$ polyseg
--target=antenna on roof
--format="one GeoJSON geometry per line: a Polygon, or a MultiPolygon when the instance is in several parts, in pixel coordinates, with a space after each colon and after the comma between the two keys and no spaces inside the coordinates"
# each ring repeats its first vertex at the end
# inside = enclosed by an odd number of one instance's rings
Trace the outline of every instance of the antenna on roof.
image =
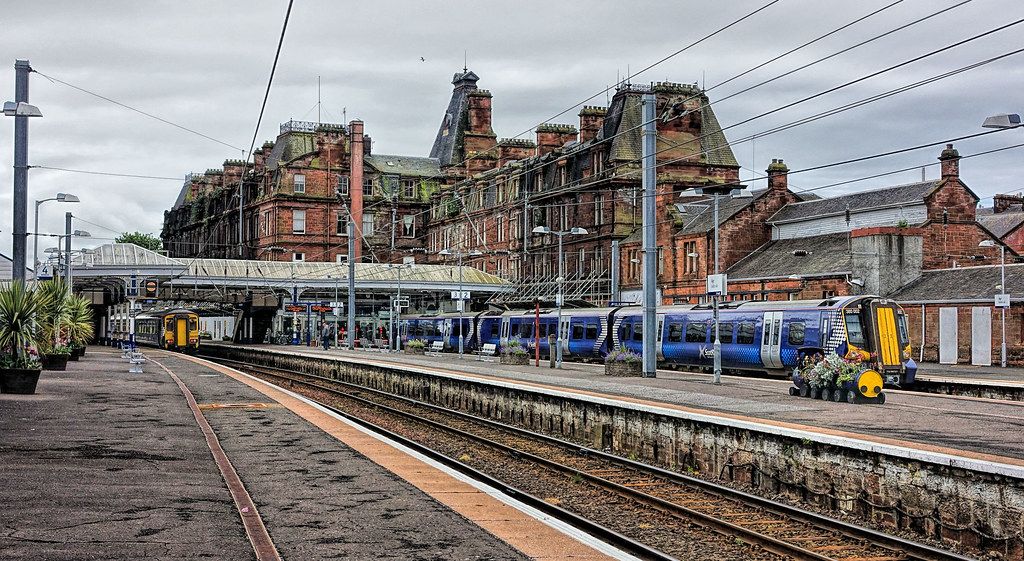
{"type": "Polygon", "coordinates": [[[317,91],[318,101],[317,105],[318,111],[318,124],[322,124],[321,117],[321,78],[318,74],[317,81],[317,91]]]}
{"type": "Polygon", "coordinates": [[[468,73],[468,50],[464,50],[464,73],[468,73]]]}
{"type": "Polygon", "coordinates": [[[921,169],[921,181],[924,182],[926,181],[926,166],[922,166],[921,169]]]}

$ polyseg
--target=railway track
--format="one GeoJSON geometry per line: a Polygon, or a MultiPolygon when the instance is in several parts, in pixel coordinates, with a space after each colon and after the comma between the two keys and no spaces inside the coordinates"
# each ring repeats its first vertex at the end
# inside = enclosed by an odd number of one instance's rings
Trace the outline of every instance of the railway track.
{"type": "MultiPolygon", "coordinates": [[[[695,478],[640,463],[510,425],[329,378],[217,358],[213,361],[243,370],[331,405],[341,405],[346,417],[388,432],[421,447],[425,441],[450,450],[457,458],[477,461],[476,472],[505,472],[515,478],[521,469],[558,474],[558,484],[586,490],[584,502],[569,495],[555,514],[576,510],[569,521],[640,557],[650,559],[696,558],[693,551],[674,546],[680,532],[692,534],[694,526],[709,536],[702,538],[711,547],[733,548],[732,554],[746,559],[775,558],[858,561],[965,561],[966,557],[695,478]],[[585,505],[601,494],[614,505],[610,516],[585,505]],[[503,466],[510,458],[514,464],[533,468],[503,466]],[[650,521],[621,524],[622,520],[650,521]],[[735,551],[742,543],[748,552],[735,551]],[[451,443],[449,438],[473,445],[451,443]],[[469,451],[483,447],[491,452],[469,451]],[[714,543],[719,536],[727,541],[714,543]]],[[[499,477],[498,488],[507,488],[506,477],[499,477]]]]}

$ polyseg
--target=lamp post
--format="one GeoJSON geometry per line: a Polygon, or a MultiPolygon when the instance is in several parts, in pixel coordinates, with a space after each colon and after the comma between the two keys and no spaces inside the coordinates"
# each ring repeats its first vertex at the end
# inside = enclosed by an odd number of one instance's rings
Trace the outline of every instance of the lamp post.
{"type": "Polygon", "coordinates": [[[397,351],[401,351],[400,323],[401,317],[401,273],[403,269],[413,269],[414,263],[404,263],[402,264],[388,264],[388,269],[392,269],[396,270],[397,276],[397,291],[396,296],[389,313],[389,320],[391,327],[389,338],[389,347],[397,351]],[[397,319],[394,317],[397,310],[397,319]]]}
{"type": "MultiPolygon", "coordinates": [[[[1005,245],[998,244],[1000,251],[1000,272],[1001,276],[1000,293],[1000,298],[996,299],[1001,311],[1001,358],[1000,363],[1004,369],[1007,365],[1006,328],[1005,322],[1006,316],[1006,308],[1009,304],[1006,291],[1005,270],[1005,245]]],[[[979,247],[994,247],[997,245],[992,239],[980,241],[979,247]]]]}
{"type": "Polygon", "coordinates": [[[29,92],[29,76],[31,68],[28,60],[16,60],[15,65],[16,74],[15,81],[15,102],[4,102],[3,115],[15,117],[13,193],[13,279],[24,282],[26,271],[27,236],[26,228],[27,224],[28,180],[28,117],[43,117],[38,107],[28,104],[29,92]]]}
{"type": "Polygon", "coordinates": [[[39,212],[39,207],[44,203],[50,201],[55,201],[73,203],[81,202],[79,198],[72,194],[62,193],[58,193],[55,197],[38,200],[35,201],[34,226],[33,233],[34,240],[33,255],[33,266],[34,276],[38,278],[38,264],[39,212]]]}
{"type": "Polygon", "coordinates": [[[454,251],[447,249],[439,251],[437,255],[448,256],[455,255],[457,258],[457,263],[459,275],[458,286],[458,290],[457,309],[459,313],[459,327],[458,350],[460,359],[464,357],[464,327],[463,323],[464,319],[463,278],[462,260],[464,255],[473,256],[478,256],[483,254],[478,251],[472,251],[466,254],[462,249],[454,251]]]}
{"type": "Polygon", "coordinates": [[[577,227],[562,231],[555,231],[546,226],[537,226],[531,231],[536,234],[550,234],[558,236],[558,263],[559,275],[556,280],[557,288],[556,304],[557,310],[556,345],[556,368],[562,368],[562,362],[563,348],[562,341],[562,309],[564,294],[563,295],[564,271],[563,238],[567,235],[585,235],[589,233],[585,228],[577,227]]]}
{"type": "Polygon", "coordinates": [[[65,278],[70,290],[72,279],[70,242],[72,237],[92,237],[89,232],[81,230],[77,230],[64,234],[40,234],[43,235],[58,238],[58,247],[48,249],[46,253],[57,253],[57,259],[58,265],[61,261],[61,255],[63,254],[65,269],[65,278]],[[60,249],[61,243],[65,243],[65,251],[60,249]]]}

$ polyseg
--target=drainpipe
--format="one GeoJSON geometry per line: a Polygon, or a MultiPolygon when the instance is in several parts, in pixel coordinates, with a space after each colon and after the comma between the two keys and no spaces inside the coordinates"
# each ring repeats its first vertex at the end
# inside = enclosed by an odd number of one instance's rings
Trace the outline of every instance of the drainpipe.
{"type": "Polygon", "coordinates": [[[923,355],[925,343],[926,313],[926,309],[925,304],[921,304],[921,341],[919,353],[919,362],[923,362],[923,355]]]}

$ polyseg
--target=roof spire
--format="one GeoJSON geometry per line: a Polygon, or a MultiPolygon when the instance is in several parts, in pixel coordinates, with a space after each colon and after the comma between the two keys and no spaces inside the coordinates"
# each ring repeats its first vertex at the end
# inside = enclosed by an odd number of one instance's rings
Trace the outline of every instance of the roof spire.
{"type": "Polygon", "coordinates": [[[468,72],[468,50],[464,48],[464,70],[463,68],[464,73],[468,72]]]}

